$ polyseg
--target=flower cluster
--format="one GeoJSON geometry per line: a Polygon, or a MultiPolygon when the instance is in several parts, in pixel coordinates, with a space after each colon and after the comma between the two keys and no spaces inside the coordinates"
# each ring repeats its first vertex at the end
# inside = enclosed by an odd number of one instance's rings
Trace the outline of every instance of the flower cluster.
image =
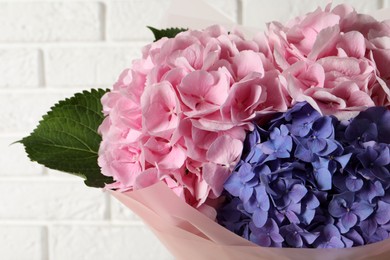
{"type": "Polygon", "coordinates": [[[290,106],[285,96],[285,87],[278,79],[280,73],[259,50],[259,45],[254,41],[244,40],[243,36],[233,32],[229,33],[219,26],[214,26],[201,31],[189,31],[181,33],[174,38],[164,38],[145,47],[142,59],[135,61],[131,69],[125,70],[112,90],[102,98],[104,112],[107,116],[100,129],[103,139],[99,154],[99,164],[104,175],[114,177],[116,183],[108,187],[124,190],[142,188],[162,180],[189,204],[198,207],[209,197],[218,197],[222,191],[223,184],[232,171],[242,153],[242,143],[248,130],[252,129],[251,118],[263,112],[284,111],[290,106]]]}
{"type": "Polygon", "coordinates": [[[361,107],[378,106],[389,106],[388,87],[386,83],[390,76],[390,69],[388,65],[390,61],[389,43],[390,31],[390,24],[386,22],[379,22],[369,15],[359,14],[351,7],[346,5],[338,5],[332,11],[329,5],[325,10],[318,9],[301,17],[296,18],[285,25],[275,22],[269,24],[268,37],[268,53],[274,60],[275,64],[283,73],[287,81],[287,89],[290,96],[297,102],[306,101],[319,111],[327,115],[334,115],[340,118],[349,118],[352,111],[360,111],[361,107]]]}
{"type": "Polygon", "coordinates": [[[390,111],[383,107],[371,107],[350,121],[340,121],[332,116],[322,116],[307,102],[298,103],[286,112],[278,116],[262,127],[258,127],[246,137],[243,155],[230,178],[225,182],[226,196],[226,204],[219,210],[219,222],[232,231],[262,246],[287,247],[349,247],[383,240],[389,236],[390,228],[390,150],[390,111]]]}

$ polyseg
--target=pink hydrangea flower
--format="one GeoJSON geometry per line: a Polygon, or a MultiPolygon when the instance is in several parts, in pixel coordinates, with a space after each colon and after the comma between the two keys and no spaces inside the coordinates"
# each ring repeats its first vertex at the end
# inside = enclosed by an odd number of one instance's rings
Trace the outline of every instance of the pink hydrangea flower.
{"type": "Polygon", "coordinates": [[[241,156],[243,142],[247,131],[253,128],[251,121],[259,115],[287,110],[290,105],[285,82],[280,80],[281,72],[274,67],[273,62],[263,49],[267,44],[263,40],[249,41],[237,32],[229,33],[220,26],[213,26],[201,31],[190,31],[184,32],[171,39],[164,38],[145,47],[142,58],[133,62],[132,67],[121,74],[112,91],[106,94],[102,99],[103,106],[106,117],[100,129],[103,139],[99,153],[99,162],[103,174],[114,178],[115,182],[107,187],[123,190],[140,189],[161,181],[165,182],[176,194],[195,207],[202,207],[207,198],[216,198],[222,193],[223,185],[241,156]]]}
{"type": "Polygon", "coordinates": [[[274,64],[280,70],[287,81],[287,89],[294,102],[307,101],[315,108],[326,115],[335,115],[341,119],[350,117],[354,113],[370,106],[390,106],[390,92],[387,84],[390,77],[390,57],[389,46],[390,26],[389,22],[379,22],[367,15],[358,14],[354,9],[346,5],[340,5],[331,10],[329,4],[324,11],[320,9],[297,18],[284,25],[274,22],[269,25],[268,38],[269,48],[274,58],[274,64]]]}

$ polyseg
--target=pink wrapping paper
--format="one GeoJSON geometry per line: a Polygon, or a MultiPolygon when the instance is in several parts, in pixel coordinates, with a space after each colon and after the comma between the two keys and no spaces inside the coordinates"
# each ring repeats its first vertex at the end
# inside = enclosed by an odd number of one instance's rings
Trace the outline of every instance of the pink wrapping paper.
{"type": "Polygon", "coordinates": [[[377,243],[359,247],[344,249],[304,249],[274,248],[260,247],[240,237],[221,226],[193,208],[178,198],[164,183],[160,182],[145,189],[123,193],[112,191],[112,195],[140,217],[150,228],[176,259],[181,260],[206,260],[210,259],[239,260],[246,259],[269,260],[273,259],[282,260],[300,260],[305,259],[322,260],[350,259],[357,260],[365,259],[386,260],[390,259],[390,239],[377,243]]]}

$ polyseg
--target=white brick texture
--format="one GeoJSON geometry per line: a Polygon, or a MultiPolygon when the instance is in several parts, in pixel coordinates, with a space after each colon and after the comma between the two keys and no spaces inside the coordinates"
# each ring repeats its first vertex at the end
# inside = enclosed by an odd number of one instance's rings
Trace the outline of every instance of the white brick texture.
{"type": "Polygon", "coordinates": [[[0,224],[0,238],[1,258],[9,260],[40,260],[45,259],[47,249],[45,241],[46,239],[46,231],[44,227],[40,226],[27,226],[23,225],[19,226],[11,225],[4,225],[0,224]]]}
{"type": "Polygon", "coordinates": [[[0,134],[13,133],[22,133],[31,132],[35,127],[44,114],[48,111],[50,107],[54,105],[57,101],[66,97],[71,96],[71,91],[59,92],[55,92],[43,91],[42,89],[39,91],[4,91],[0,92],[1,115],[0,134]]]}
{"type": "Polygon", "coordinates": [[[36,49],[20,48],[16,48],[6,49],[0,48],[0,69],[1,73],[0,82],[0,88],[21,87],[30,88],[34,88],[38,87],[41,83],[42,73],[41,67],[42,61],[42,52],[36,49]]]}
{"type": "MultiPolygon", "coordinates": [[[[171,0],[0,0],[0,206],[0,260],[122,260],[174,259],[135,214],[101,190],[85,187],[80,178],[44,168],[36,163],[29,162],[21,144],[11,144],[31,132],[46,111],[59,100],[83,89],[112,86],[122,70],[130,66],[132,60],[141,56],[141,48],[152,40],[152,34],[144,27],[148,25],[159,27],[159,22],[171,4],[171,0]]],[[[284,21],[313,10],[318,6],[325,7],[329,0],[204,0],[209,4],[225,14],[234,21],[258,28],[265,28],[265,23],[274,20],[284,21]]],[[[354,5],[359,12],[367,12],[390,6],[390,0],[334,0],[333,4],[346,3],[354,5]]]]}
{"type": "Polygon", "coordinates": [[[0,173],[0,177],[6,176],[10,177],[21,176],[25,176],[26,178],[32,176],[38,176],[42,175],[43,171],[43,167],[36,163],[32,163],[26,156],[23,146],[19,144],[11,144],[14,142],[21,139],[24,136],[18,135],[6,137],[0,137],[0,166],[1,164],[0,173]]]}
{"type": "Polygon", "coordinates": [[[94,41],[101,40],[103,35],[102,24],[103,6],[97,2],[53,2],[49,1],[37,2],[21,2],[9,1],[0,3],[0,42],[36,42],[59,41],[94,41]]]}
{"type": "Polygon", "coordinates": [[[52,259],[61,260],[90,260],[94,259],[137,260],[167,260],[172,258],[153,235],[145,226],[133,225],[125,225],[127,226],[116,225],[106,226],[108,225],[92,226],[87,225],[77,226],[56,225],[50,228],[51,238],[50,250],[52,259]]]}
{"type": "Polygon", "coordinates": [[[0,182],[0,198],[8,198],[2,201],[0,209],[0,220],[35,220],[39,221],[54,220],[104,220],[106,214],[106,195],[101,190],[85,187],[82,181],[71,180],[67,181],[53,180],[48,180],[41,178],[30,180],[26,178],[25,180],[10,180],[6,182],[0,182]]]}
{"type": "Polygon", "coordinates": [[[46,81],[49,87],[76,87],[89,88],[100,86],[109,87],[115,82],[121,71],[131,65],[131,60],[141,57],[141,49],[144,44],[140,43],[129,43],[126,47],[121,46],[105,47],[84,47],[48,48],[46,58],[46,68],[47,74],[46,81]]]}

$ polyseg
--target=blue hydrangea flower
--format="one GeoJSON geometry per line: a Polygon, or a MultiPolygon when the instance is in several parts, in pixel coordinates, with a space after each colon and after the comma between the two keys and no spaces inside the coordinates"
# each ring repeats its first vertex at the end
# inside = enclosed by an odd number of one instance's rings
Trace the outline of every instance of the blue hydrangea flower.
{"type": "Polygon", "coordinates": [[[311,233],[306,230],[303,229],[297,225],[293,223],[292,224],[286,225],[280,228],[280,233],[285,239],[286,244],[290,246],[291,247],[297,248],[308,247],[313,244],[314,241],[318,238],[319,234],[318,232],[311,233]]]}
{"type": "Polygon", "coordinates": [[[241,159],[232,174],[225,183],[225,203],[218,212],[218,221],[230,230],[262,246],[280,247],[339,248],[358,246],[388,238],[390,230],[390,134],[390,111],[384,108],[374,107],[362,112],[355,118],[341,122],[331,116],[322,116],[306,102],[298,103],[286,112],[278,114],[265,125],[255,125],[254,130],[247,135],[241,159]]]}
{"type": "Polygon", "coordinates": [[[316,241],[314,243],[315,247],[318,248],[344,248],[345,246],[344,242],[342,241],[342,237],[338,228],[335,226],[331,224],[326,224],[321,231],[320,235],[316,241]]]}
{"type": "Polygon", "coordinates": [[[282,243],[284,240],[282,236],[280,234],[279,229],[277,224],[274,220],[270,219],[268,219],[264,226],[260,228],[256,227],[256,226],[251,224],[249,225],[251,232],[250,237],[250,241],[251,241],[261,246],[270,247],[270,246],[275,247],[281,247],[282,243]]]}
{"type": "Polygon", "coordinates": [[[340,220],[341,228],[342,226],[343,231],[347,232],[358,223],[359,220],[362,221],[369,217],[374,210],[372,205],[366,201],[362,200],[358,200],[354,193],[349,191],[338,195],[334,195],[332,200],[330,201],[328,210],[331,215],[336,218],[340,220]]]}

